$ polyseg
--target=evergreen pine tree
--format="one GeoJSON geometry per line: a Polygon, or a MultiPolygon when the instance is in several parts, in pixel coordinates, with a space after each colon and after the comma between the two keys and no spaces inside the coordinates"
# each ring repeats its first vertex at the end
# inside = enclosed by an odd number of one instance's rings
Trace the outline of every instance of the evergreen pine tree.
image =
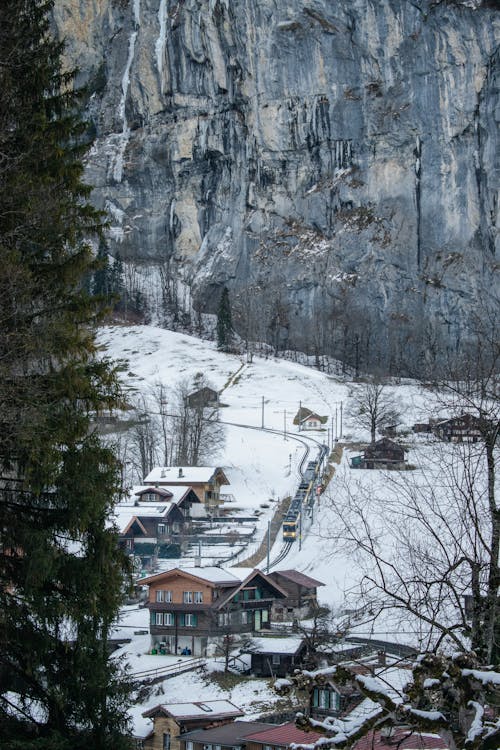
{"type": "Polygon", "coordinates": [[[227,287],[224,287],[222,291],[217,314],[217,322],[216,326],[217,340],[217,346],[220,351],[228,351],[231,345],[232,331],[232,322],[229,295],[227,287]]]}
{"type": "Polygon", "coordinates": [[[79,118],[72,74],[60,72],[61,45],[50,38],[49,18],[53,0],[2,0],[0,9],[0,209],[0,515],[0,746],[5,750],[17,748],[63,750],[88,747],[111,750],[129,745],[123,735],[125,727],[124,701],[128,688],[108,654],[108,635],[120,603],[125,560],[118,551],[116,535],[105,526],[120,481],[117,460],[88,429],[91,416],[120,402],[117,371],[108,361],[97,359],[92,328],[102,313],[84,289],[84,279],[95,273],[96,265],[86,238],[99,230],[101,218],[88,202],[89,189],[82,181],[85,126],[79,118]]]}
{"type": "Polygon", "coordinates": [[[106,241],[101,236],[97,254],[97,267],[94,273],[93,280],[93,288],[92,290],[94,295],[103,297],[104,299],[108,298],[112,292],[112,269],[109,264],[106,241]]]}

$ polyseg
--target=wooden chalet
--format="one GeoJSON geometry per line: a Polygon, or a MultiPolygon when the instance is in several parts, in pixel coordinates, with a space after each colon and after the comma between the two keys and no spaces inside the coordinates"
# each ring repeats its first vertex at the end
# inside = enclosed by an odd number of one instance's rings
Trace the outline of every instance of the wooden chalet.
{"type": "Polygon", "coordinates": [[[250,672],[259,677],[284,677],[289,674],[293,674],[294,670],[301,667],[307,650],[307,646],[305,640],[299,636],[291,636],[287,637],[276,637],[254,638],[251,643],[251,656],[250,672]]]}
{"type": "Polygon", "coordinates": [[[284,570],[280,571],[274,571],[269,574],[269,578],[273,580],[283,589],[287,592],[288,596],[285,602],[276,601],[273,606],[273,620],[279,622],[305,618],[311,615],[312,611],[318,606],[317,599],[317,588],[325,584],[298,571],[294,570],[284,570]]]}
{"type": "Polygon", "coordinates": [[[191,487],[206,508],[208,512],[213,513],[224,500],[224,496],[220,491],[222,486],[231,484],[230,483],[221,467],[156,467],[144,478],[144,485],[159,488],[163,487],[170,488],[180,485],[191,487]]]}
{"type": "Polygon", "coordinates": [[[216,408],[219,404],[219,393],[215,390],[209,387],[204,387],[189,394],[186,398],[187,405],[191,408],[202,408],[211,407],[216,408]]]}
{"type": "Polygon", "coordinates": [[[135,744],[143,750],[181,750],[181,738],[183,734],[201,728],[211,728],[221,726],[242,717],[245,713],[228,700],[216,700],[201,702],[160,704],[142,714],[146,718],[153,719],[153,729],[148,735],[135,744]]]}
{"type": "Polygon", "coordinates": [[[374,443],[370,444],[364,451],[363,456],[355,456],[351,458],[351,468],[370,469],[404,469],[406,465],[405,462],[405,450],[402,446],[388,438],[384,437],[374,443]]]}
{"type": "Polygon", "coordinates": [[[229,634],[256,632],[270,629],[272,605],[276,599],[286,599],[287,593],[275,582],[259,570],[254,570],[242,581],[230,572],[217,567],[176,568],[141,580],[142,584],[149,586],[149,594],[146,606],[150,611],[150,631],[152,639],[152,647],[168,653],[182,653],[198,656],[205,656],[218,645],[229,634]]]}
{"type": "Polygon", "coordinates": [[[432,429],[433,434],[441,440],[448,442],[470,442],[475,443],[481,440],[481,423],[478,418],[470,414],[463,414],[463,415],[440,421],[433,424],[432,429]]]}

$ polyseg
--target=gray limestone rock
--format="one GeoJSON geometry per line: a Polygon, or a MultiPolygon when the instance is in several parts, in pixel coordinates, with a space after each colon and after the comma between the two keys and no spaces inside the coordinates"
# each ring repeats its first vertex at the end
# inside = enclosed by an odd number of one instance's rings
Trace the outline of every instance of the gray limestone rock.
{"type": "Polygon", "coordinates": [[[110,251],[136,263],[164,267],[189,279],[195,308],[214,313],[224,284],[230,291],[234,319],[243,337],[266,340],[276,347],[332,353],[358,366],[417,372],[458,347],[469,334],[471,316],[484,304],[498,304],[499,76],[500,16],[491,3],[413,0],[56,0],[54,19],[59,33],[67,38],[67,56],[89,88],[88,114],[97,135],[86,169],[96,204],[111,212],[110,251]]]}

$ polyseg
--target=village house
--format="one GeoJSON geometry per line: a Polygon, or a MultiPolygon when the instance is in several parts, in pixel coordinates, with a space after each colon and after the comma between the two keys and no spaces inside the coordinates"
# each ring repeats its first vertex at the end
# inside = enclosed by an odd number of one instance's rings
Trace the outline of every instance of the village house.
{"type": "Polygon", "coordinates": [[[258,677],[284,677],[289,674],[293,674],[294,670],[301,667],[307,650],[307,646],[303,638],[295,636],[277,637],[255,638],[251,640],[250,667],[250,673],[258,677]]]}
{"type": "Polygon", "coordinates": [[[297,728],[294,722],[288,722],[283,724],[252,734],[246,736],[245,741],[246,750],[284,750],[293,744],[304,745],[310,745],[317,741],[322,735],[315,732],[306,732],[297,728]]]}
{"type": "Polygon", "coordinates": [[[214,514],[219,506],[226,498],[220,491],[221,487],[230,483],[221,467],[156,467],[144,478],[144,485],[155,487],[164,487],[171,488],[178,485],[187,485],[192,488],[206,508],[207,513],[214,514]]]}
{"type": "Polygon", "coordinates": [[[293,423],[299,426],[299,430],[320,430],[328,420],[328,416],[321,416],[305,407],[300,407],[294,418],[293,423]]]}
{"type": "Polygon", "coordinates": [[[274,571],[269,574],[269,578],[276,582],[281,588],[287,592],[287,599],[285,602],[277,601],[273,604],[272,616],[274,621],[280,622],[306,618],[312,615],[313,610],[318,607],[317,596],[317,588],[325,584],[300,572],[293,570],[283,570],[281,571],[274,571]]]}
{"type": "Polygon", "coordinates": [[[184,733],[201,728],[211,728],[223,725],[242,717],[245,713],[228,700],[216,700],[201,702],[161,704],[143,713],[143,717],[153,719],[153,729],[148,736],[135,742],[138,750],[181,750],[181,737],[184,733]]]}
{"type": "Polygon", "coordinates": [[[219,395],[217,391],[209,387],[204,387],[189,394],[186,398],[187,405],[191,408],[202,408],[211,407],[216,408],[219,404],[219,395]]]}
{"type": "Polygon", "coordinates": [[[196,730],[180,735],[180,750],[244,750],[246,736],[276,726],[273,724],[254,721],[236,721],[238,720],[215,727],[216,728],[196,730]]]}
{"type": "Polygon", "coordinates": [[[217,567],[176,568],[141,580],[141,584],[149,586],[149,593],[146,605],[150,612],[150,630],[153,648],[161,652],[205,656],[219,646],[226,635],[253,632],[270,629],[272,604],[277,599],[285,599],[287,594],[280,586],[259,570],[254,570],[242,580],[232,573],[217,567]]]}
{"type": "Polygon", "coordinates": [[[370,469],[404,469],[406,465],[405,462],[405,450],[402,446],[386,437],[385,437],[366,447],[362,456],[355,456],[351,458],[351,468],[370,469]]]}
{"type": "Polygon", "coordinates": [[[441,440],[448,442],[469,442],[476,443],[481,439],[480,420],[475,416],[468,414],[463,415],[439,421],[431,425],[433,434],[441,440]]]}
{"type": "Polygon", "coordinates": [[[171,489],[163,488],[139,487],[132,491],[131,502],[121,502],[115,507],[114,519],[119,535],[119,544],[130,554],[134,553],[149,559],[155,556],[151,546],[162,546],[180,543],[183,535],[190,533],[192,518],[199,518],[206,515],[205,508],[194,491],[190,487],[178,486],[171,489]]]}

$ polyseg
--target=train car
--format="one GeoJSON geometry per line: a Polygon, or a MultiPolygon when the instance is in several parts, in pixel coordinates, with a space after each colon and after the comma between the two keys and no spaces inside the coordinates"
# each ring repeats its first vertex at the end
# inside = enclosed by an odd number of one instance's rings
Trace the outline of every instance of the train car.
{"type": "Polygon", "coordinates": [[[298,536],[300,532],[300,511],[292,514],[287,514],[283,522],[283,541],[287,542],[294,541],[298,536]]]}
{"type": "Polygon", "coordinates": [[[321,447],[319,456],[317,460],[308,462],[307,466],[302,475],[300,483],[295,495],[283,520],[283,541],[286,542],[294,541],[300,534],[300,528],[301,514],[304,507],[309,507],[314,503],[316,494],[316,486],[320,471],[321,463],[326,451],[326,447],[321,447]]]}

